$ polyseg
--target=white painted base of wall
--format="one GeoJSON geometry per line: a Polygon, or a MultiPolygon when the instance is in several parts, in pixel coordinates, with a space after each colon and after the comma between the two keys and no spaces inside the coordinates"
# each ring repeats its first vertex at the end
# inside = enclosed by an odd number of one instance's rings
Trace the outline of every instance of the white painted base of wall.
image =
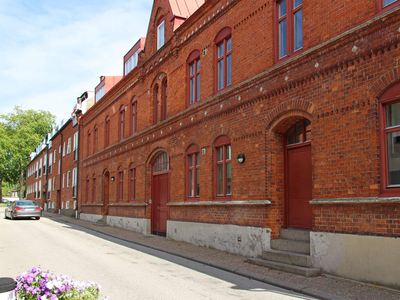
{"type": "Polygon", "coordinates": [[[318,232],[311,232],[310,236],[311,240],[311,247],[312,267],[319,268],[325,273],[369,283],[376,284],[398,289],[400,288],[400,269],[399,265],[400,255],[400,238],[395,238],[357,235],[330,233],[318,232]]]}
{"type": "Polygon", "coordinates": [[[150,219],[136,218],[123,217],[117,216],[105,216],[94,214],[90,214],[80,213],[80,219],[87,221],[93,222],[94,223],[106,217],[106,221],[107,225],[120,228],[137,232],[147,235],[150,234],[150,229],[151,224],[150,219]]]}
{"type": "Polygon", "coordinates": [[[151,224],[150,219],[136,218],[123,217],[115,216],[107,216],[107,224],[110,226],[116,227],[132,231],[138,232],[143,234],[148,235],[151,233],[150,229],[151,224]]]}
{"type": "Polygon", "coordinates": [[[256,257],[261,256],[263,250],[270,249],[270,234],[271,230],[268,228],[261,228],[244,226],[211,224],[194,222],[170,221],[167,221],[167,238],[173,240],[187,242],[196,245],[212,248],[248,257],[256,257]]]}
{"type": "Polygon", "coordinates": [[[80,219],[82,220],[89,221],[94,223],[104,218],[103,217],[102,215],[92,214],[81,213],[80,215],[80,219]]]}

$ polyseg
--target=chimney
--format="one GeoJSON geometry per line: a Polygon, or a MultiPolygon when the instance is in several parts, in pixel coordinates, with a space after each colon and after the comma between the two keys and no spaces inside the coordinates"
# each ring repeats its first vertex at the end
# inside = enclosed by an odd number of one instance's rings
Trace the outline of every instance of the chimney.
{"type": "Polygon", "coordinates": [[[100,76],[100,82],[102,82],[105,78],[105,76],[100,76]]]}

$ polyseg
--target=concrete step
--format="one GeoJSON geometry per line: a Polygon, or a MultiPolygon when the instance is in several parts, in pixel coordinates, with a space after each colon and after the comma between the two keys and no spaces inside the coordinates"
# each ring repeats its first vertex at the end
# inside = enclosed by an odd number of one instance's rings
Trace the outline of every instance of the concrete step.
{"type": "Polygon", "coordinates": [[[276,240],[271,240],[271,249],[276,250],[292,252],[310,255],[310,242],[281,239],[274,239],[276,240]]]}
{"type": "Polygon", "coordinates": [[[311,265],[311,257],[308,255],[297,253],[284,251],[274,250],[268,250],[263,252],[262,257],[265,261],[266,260],[283,263],[291,265],[293,265],[305,267],[310,267],[311,265]]]}
{"type": "Polygon", "coordinates": [[[292,240],[305,241],[309,242],[310,240],[310,231],[312,231],[307,229],[289,228],[285,228],[287,229],[281,228],[280,231],[280,238],[285,239],[292,240]]]}
{"type": "Polygon", "coordinates": [[[257,265],[266,267],[283,271],[295,274],[301,275],[307,277],[311,277],[319,274],[320,270],[315,268],[311,268],[292,265],[287,264],[283,263],[270,261],[258,258],[249,258],[248,257],[247,262],[257,265]]]}

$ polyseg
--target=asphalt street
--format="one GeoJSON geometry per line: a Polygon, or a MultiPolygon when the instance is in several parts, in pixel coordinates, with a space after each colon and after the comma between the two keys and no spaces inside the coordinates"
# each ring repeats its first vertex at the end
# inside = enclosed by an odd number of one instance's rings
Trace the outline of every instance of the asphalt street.
{"type": "MultiPolygon", "coordinates": [[[[40,265],[44,269],[53,271],[57,274],[70,275],[76,280],[81,281],[93,280],[102,286],[102,298],[115,299],[251,299],[313,299],[313,298],[275,287],[267,284],[163,252],[145,247],[103,234],[75,224],[66,224],[54,221],[48,218],[42,218],[38,221],[29,219],[11,221],[1,217],[0,222],[0,277],[16,277],[28,269],[40,265]]],[[[4,216],[4,208],[0,208],[0,216],[4,216]]]]}

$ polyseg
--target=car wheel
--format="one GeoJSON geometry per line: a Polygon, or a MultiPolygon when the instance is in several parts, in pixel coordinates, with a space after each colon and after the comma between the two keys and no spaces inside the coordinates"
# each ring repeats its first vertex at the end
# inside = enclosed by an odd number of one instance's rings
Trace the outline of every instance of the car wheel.
{"type": "Polygon", "coordinates": [[[40,220],[40,217],[36,217],[36,220],[40,220]]]}

